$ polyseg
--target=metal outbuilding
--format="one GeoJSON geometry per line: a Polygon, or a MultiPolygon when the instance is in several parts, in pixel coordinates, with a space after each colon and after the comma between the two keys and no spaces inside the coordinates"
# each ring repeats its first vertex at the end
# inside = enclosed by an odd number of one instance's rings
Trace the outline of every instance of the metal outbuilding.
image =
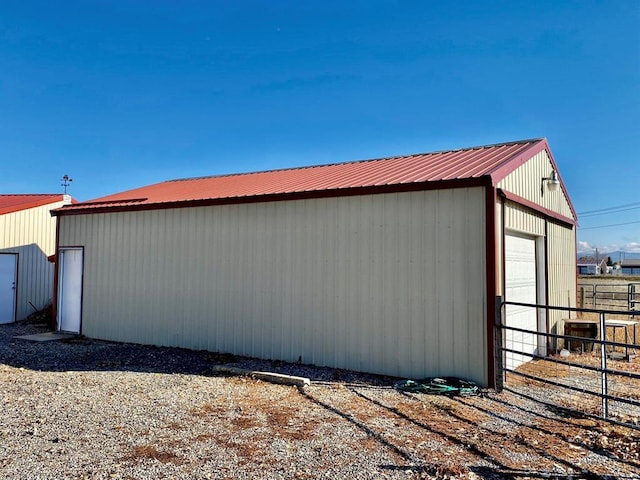
{"type": "MultiPolygon", "coordinates": [[[[100,339],[201,349],[414,378],[438,375],[459,376],[488,386],[494,383],[493,335],[496,296],[505,294],[508,300],[576,306],[576,214],[545,138],[455,150],[299,168],[168,181],[57,209],[52,214],[58,217],[56,327],[100,339]]],[[[560,318],[554,314],[510,309],[506,322],[540,331],[557,331],[560,318]]],[[[528,342],[534,352],[545,354],[535,335],[528,342]]]]}
{"type": "Polygon", "coordinates": [[[62,194],[0,194],[0,323],[8,323],[23,319],[35,310],[43,307],[52,299],[54,265],[47,260],[55,251],[56,220],[50,216],[50,210],[59,208],[71,201],[70,197],[62,194]]]}

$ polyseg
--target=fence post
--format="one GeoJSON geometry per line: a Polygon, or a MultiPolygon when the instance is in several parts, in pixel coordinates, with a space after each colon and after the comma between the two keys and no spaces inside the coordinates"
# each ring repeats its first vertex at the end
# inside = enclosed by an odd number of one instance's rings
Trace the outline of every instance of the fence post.
{"type": "Polygon", "coordinates": [[[498,393],[502,392],[504,388],[505,373],[504,368],[504,354],[503,350],[504,342],[504,336],[502,312],[503,305],[502,304],[502,296],[496,296],[495,302],[495,313],[494,326],[495,333],[494,338],[495,374],[495,386],[498,393]]]}
{"type": "Polygon", "coordinates": [[[606,342],[606,330],[605,313],[599,313],[600,333],[601,338],[600,341],[601,367],[601,382],[602,404],[602,415],[604,419],[608,419],[608,390],[607,371],[606,373],[607,365],[606,342]]]}

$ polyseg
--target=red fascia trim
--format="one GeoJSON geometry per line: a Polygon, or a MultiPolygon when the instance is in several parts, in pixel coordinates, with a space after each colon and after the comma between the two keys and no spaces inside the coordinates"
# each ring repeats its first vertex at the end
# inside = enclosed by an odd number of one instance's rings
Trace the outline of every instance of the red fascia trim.
{"type": "Polygon", "coordinates": [[[577,224],[576,220],[565,216],[541,206],[531,201],[510,192],[499,189],[499,194],[508,200],[540,213],[541,213],[547,217],[572,226],[576,226],[577,224]]]}
{"type": "Polygon", "coordinates": [[[163,203],[148,203],[125,205],[108,205],[100,206],[95,204],[84,209],[82,204],[72,207],[63,207],[51,211],[51,216],[59,216],[106,213],[141,211],[221,205],[243,204],[308,199],[328,198],[391,193],[396,193],[420,191],[486,186],[488,177],[475,178],[388,185],[383,185],[303,192],[270,194],[241,197],[161,202],[163,203]]]}
{"type": "Polygon", "coordinates": [[[486,325],[487,357],[488,361],[487,365],[488,387],[494,389],[496,385],[495,354],[494,342],[495,334],[496,296],[496,287],[497,267],[496,263],[497,255],[496,226],[496,206],[497,196],[496,189],[491,185],[487,185],[485,190],[486,226],[486,272],[487,316],[486,325]]]}
{"type": "Polygon", "coordinates": [[[0,209],[0,215],[16,212],[45,205],[52,203],[56,203],[63,200],[63,195],[53,195],[45,198],[40,198],[36,200],[29,202],[22,203],[15,205],[5,207],[0,209]]]}
{"type": "Polygon", "coordinates": [[[522,152],[491,172],[490,175],[493,181],[494,185],[496,184],[505,178],[519,167],[531,159],[535,155],[546,149],[548,150],[547,140],[543,138],[538,141],[522,152]]]}

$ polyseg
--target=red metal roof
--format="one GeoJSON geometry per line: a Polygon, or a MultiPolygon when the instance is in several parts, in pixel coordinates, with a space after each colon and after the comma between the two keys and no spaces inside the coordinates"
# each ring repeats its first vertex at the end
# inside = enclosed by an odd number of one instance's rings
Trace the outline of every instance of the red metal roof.
{"type": "Polygon", "coordinates": [[[19,211],[45,205],[52,203],[63,201],[63,194],[0,194],[0,215],[19,211]]]}
{"type": "Polygon", "coordinates": [[[239,174],[173,180],[151,185],[64,207],[55,211],[55,214],[77,213],[101,210],[113,211],[184,206],[198,204],[269,200],[304,195],[314,196],[341,195],[366,191],[381,191],[405,188],[429,188],[424,184],[436,182],[446,188],[447,184],[473,181],[477,182],[483,177],[495,184],[534,155],[548,148],[546,139],[533,139],[507,143],[454,150],[324,165],[239,174]]]}

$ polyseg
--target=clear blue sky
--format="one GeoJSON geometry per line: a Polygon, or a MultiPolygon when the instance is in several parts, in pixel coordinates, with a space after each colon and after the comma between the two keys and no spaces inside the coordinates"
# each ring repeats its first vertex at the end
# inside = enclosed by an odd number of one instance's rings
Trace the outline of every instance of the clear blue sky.
{"type": "Polygon", "coordinates": [[[67,173],[73,178],[70,194],[85,200],[168,179],[344,161],[479,145],[546,136],[578,213],[630,204],[626,211],[580,218],[579,246],[582,251],[640,250],[640,1],[371,1],[72,1],[0,1],[0,193],[44,193],[61,191],[60,178],[67,173]],[[589,228],[624,223],[616,227],[589,228]]]}

